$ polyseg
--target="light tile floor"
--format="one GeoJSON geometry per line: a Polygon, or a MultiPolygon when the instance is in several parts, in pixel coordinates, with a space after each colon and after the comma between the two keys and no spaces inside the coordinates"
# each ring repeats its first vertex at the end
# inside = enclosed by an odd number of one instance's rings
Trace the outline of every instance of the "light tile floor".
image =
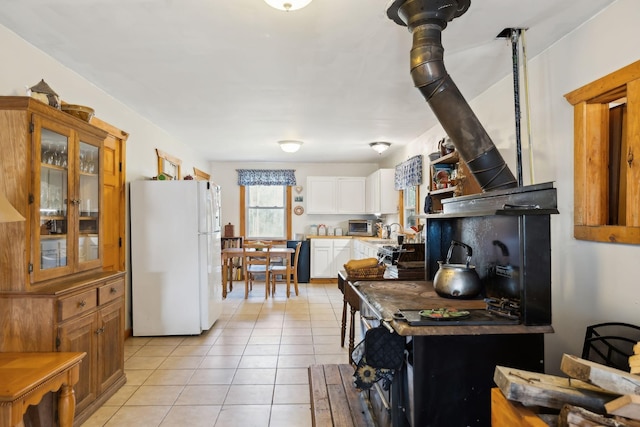
{"type": "Polygon", "coordinates": [[[275,297],[265,300],[261,285],[256,284],[249,298],[245,301],[243,283],[235,283],[235,288],[223,302],[223,314],[210,330],[199,336],[133,337],[125,341],[125,369],[128,382],[82,426],[153,427],[157,426],[258,427],[303,427],[311,425],[307,366],[313,364],[348,363],[348,349],[340,347],[340,332],[343,298],[336,284],[300,284],[299,296],[285,297],[284,287],[280,286],[275,297]]]}

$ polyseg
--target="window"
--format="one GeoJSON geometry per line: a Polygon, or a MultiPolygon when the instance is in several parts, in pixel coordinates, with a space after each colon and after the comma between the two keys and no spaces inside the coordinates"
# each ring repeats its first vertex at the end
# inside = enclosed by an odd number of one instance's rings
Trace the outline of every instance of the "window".
{"type": "Polygon", "coordinates": [[[291,238],[291,214],[292,210],[291,201],[291,188],[296,185],[294,170],[290,169],[280,170],[250,169],[238,169],[238,183],[240,190],[240,231],[242,236],[249,239],[257,239],[282,240],[291,238]]]}
{"type": "Polygon", "coordinates": [[[574,235],[575,239],[617,243],[640,243],[640,170],[636,165],[634,156],[640,154],[640,105],[640,60],[565,95],[566,99],[574,106],[574,235]]]}
{"type": "Polygon", "coordinates": [[[403,217],[402,219],[403,227],[406,228],[417,225],[417,218],[414,216],[418,214],[418,205],[419,195],[418,197],[419,187],[417,186],[409,186],[402,191],[402,195],[403,217]]]}
{"type": "Polygon", "coordinates": [[[292,207],[290,186],[240,186],[240,203],[241,207],[240,230],[241,235],[248,239],[259,239],[280,240],[291,239],[292,207]]]}
{"type": "Polygon", "coordinates": [[[246,238],[259,238],[282,239],[286,238],[286,217],[285,213],[286,199],[285,186],[279,186],[275,185],[269,186],[256,185],[256,186],[246,186],[246,202],[245,206],[246,212],[246,238]]]}

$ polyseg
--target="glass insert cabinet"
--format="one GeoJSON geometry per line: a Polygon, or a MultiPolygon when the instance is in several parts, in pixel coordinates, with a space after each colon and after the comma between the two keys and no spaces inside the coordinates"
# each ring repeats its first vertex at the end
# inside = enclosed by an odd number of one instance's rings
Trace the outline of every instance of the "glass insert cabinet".
{"type": "Polygon", "coordinates": [[[33,181],[34,194],[31,198],[34,213],[32,221],[34,233],[32,237],[31,260],[28,267],[33,283],[77,272],[100,267],[101,251],[101,177],[102,141],[93,135],[83,133],[78,130],[36,114],[32,115],[32,143],[34,156],[33,181]]]}

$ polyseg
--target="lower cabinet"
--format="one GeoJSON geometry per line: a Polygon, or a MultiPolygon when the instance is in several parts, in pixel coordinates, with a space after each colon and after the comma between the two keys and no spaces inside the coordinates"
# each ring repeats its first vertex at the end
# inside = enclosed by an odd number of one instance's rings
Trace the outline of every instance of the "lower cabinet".
{"type": "Polygon", "coordinates": [[[325,239],[311,239],[311,278],[336,278],[339,270],[352,258],[351,249],[351,243],[352,239],[334,239],[329,238],[325,239]]]}
{"type": "MultiPolygon", "coordinates": [[[[75,425],[80,425],[126,382],[124,370],[125,294],[124,272],[100,272],[85,275],[75,279],[56,280],[28,292],[14,293],[0,293],[0,324],[6,325],[5,332],[0,331],[0,352],[35,352],[70,351],[87,352],[80,365],[79,381],[74,387],[76,402],[75,425]]],[[[51,425],[57,414],[48,411],[56,411],[55,395],[50,393],[38,406],[37,410],[41,425],[51,425]]],[[[27,420],[24,425],[30,425],[31,420],[27,420]]]]}
{"type": "Polygon", "coordinates": [[[358,239],[353,239],[353,259],[377,258],[378,252],[378,245],[369,243],[363,241],[358,239]]]}
{"type": "Polygon", "coordinates": [[[123,358],[124,346],[124,336],[120,340],[120,335],[124,329],[124,307],[120,300],[116,300],[106,304],[90,314],[78,317],[61,324],[58,329],[58,351],[86,352],[87,355],[80,366],[80,379],[75,388],[76,398],[76,412],[80,413],[122,377],[124,376],[124,362],[123,358]]]}

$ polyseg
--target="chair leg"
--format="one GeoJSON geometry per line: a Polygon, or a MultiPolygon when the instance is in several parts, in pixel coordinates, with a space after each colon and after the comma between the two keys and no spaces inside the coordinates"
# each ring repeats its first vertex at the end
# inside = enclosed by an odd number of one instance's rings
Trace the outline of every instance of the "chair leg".
{"type": "Polygon", "coordinates": [[[354,350],[355,344],[355,326],[354,321],[355,323],[355,317],[356,309],[352,306],[350,309],[350,322],[349,341],[349,345],[348,349],[349,353],[349,358],[352,364],[354,363],[353,359],[352,358],[352,354],[354,350]]]}
{"type": "Polygon", "coordinates": [[[343,299],[342,323],[341,326],[341,347],[344,347],[346,331],[347,311],[347,303],[346,299],[343,299]]]}
{"type": "Polygon", "coordinates": [[[249,289],[249,274],[248,271],[245,275],[244,280],[245,278],[245,299],[249,298],[248,297],[249,289]]]}
{"type": "Polygon", "coordinates": [[[291,276],[290,271],[287,271],[286,274],[286,297],[289,298],[290,296],[290,288],[291,276]]]}

